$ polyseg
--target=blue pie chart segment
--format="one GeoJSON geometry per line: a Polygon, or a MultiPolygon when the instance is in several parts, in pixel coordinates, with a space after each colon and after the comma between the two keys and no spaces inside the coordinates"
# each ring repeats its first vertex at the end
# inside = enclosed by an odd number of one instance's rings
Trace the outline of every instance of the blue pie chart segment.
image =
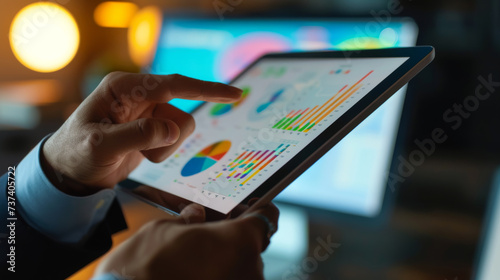
{"type": "Polygon", "coordinates": [[[217,161],[207,157],[194,157],[189,160],[184,167],[181,172],[181,175],[185,177],[187,176],[191,176],[199,173],[209,168],[214,165],[217,161]]]}
{"type": "Polygon", "coordinates": [[[212,144],[206,147],[200,151],[187,162],[184,166],[181,171],[181,175],[185,177],[194,175],[204,171],[211,167],[219,161],[229,150],[231,146],[231,142],[227,140],[223,140],[212,144]]]}

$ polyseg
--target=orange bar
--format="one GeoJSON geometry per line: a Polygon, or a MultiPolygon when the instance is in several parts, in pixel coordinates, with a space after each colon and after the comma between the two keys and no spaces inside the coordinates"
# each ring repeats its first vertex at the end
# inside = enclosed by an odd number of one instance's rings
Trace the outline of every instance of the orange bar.
{"type": "Polygon", "coordinates": [[[287,118],[289,119],[280,126],[284,126],[280,128],[285,130],[293,120],[294,117],[302,111],[300,110],[297,111],[291,116],[287,118]]]}
{"type": "MultiPolygon", "coordinates": [[[[309,122],[314,123],[316,122],[319,117],[323,115],[325,111],[328,111],[330,106],[336,103],[337,103],[338,100],[342,98],[347,94],[350,92],[357,86],[366,78],[375,71],[372,70],[358,81],[354,84],[345,92],[332,104],[330,104],[327,108],[323,109],[323,111],[313,119],[309,122]]],[[[337,107],[336,105],[335,108],[337,107]]],[[[307,132],[306,130],[305,132],[307,132]]]]}
{"type": "Polygon", "coordinates": [[[240,164],[239,168],[243,168],[243,166],[246,166],[251,160],[252,159],[259,153],[261,152],[259,150],[256,154],[254,150],[253,152],[252,150],[251,157],[250,156],[246,157],[246,158],[242,164],[240,164]]]}
{"type": "MultiPolygon", "coordinates": [[[[245,184],[256,175],[262,170],[276,158],[279,154],[276,154],[268,160],[264,165],[257,170],[250,176],[244,181],[239,185],[243,185],[245,184]]],[[[271,152],[270,154],[272,154],[271,152]]]]}
{"type": "Polygon", "coordinates": [[[321,121],[327,116],[334,110],[339,106],[342,104],[350,97],[362,87],[362,85],[360,85],[352,91],[346,96],[335,106],[325,114],[318,120],[318,124],[321,121]]]}
{"type": "MultiPolygon", "coordinates": [[[[345,96],[334,106],[319,118],[317,122],[318,123],[320,122],[334,110],[339,106],[353,94],[358,90],[360,89],[362,85],[360,85],[357,87],[348,94],[345,96]]],[[[310,130],[307,130],[303,132],[307,132],[310,130]]]]}
{"type": "Polygon", "coordinates": [[[336,98],[340,92],[341,92],[349,85],[346,85],[333,96],[328,100],[318,109],[316,113],[319,111],[325,106],[336,98]]]}
{"type": "MultiPolygon", "coordinates": [[[[312,114],[299,125],[299,127],[302,127],[309,119],[315,115],[325,106],[330,102],[335,99],[337,95],[345,89],[348,85],[346,85],[340,89],[337,93],[328,100],[312,114]]],[[[315,109],[317,107],[316,105],[315,109]]],[[[313,109],[314,111],[314,108],[313,109]]]]}
{"type": "Polygon", "coordinates": [[[296,124],[301,120],[307,115],[311,112],[311,111],[307,112],[308,111],[310,108],[309,107],[305,109],[302,113],[304,115],[297,120],[287,128],[285,129],[287,129],[294,126],[296,124]],[[304,114],[306,111],[307,113],[305,114],[304,114]]]}
{"type": "Polygon", "coordinates": [[[227,166],[227,169],[231,168],[234,163],[235,163],[248,152],[246,151],[245,151],[241,154],[227,166]]]}
{"type": "Polygon", "coordinates": [[[272,154],[273,154],[273,151],[269,151],[271,152],[262,160],[260,159],[270,150],[266,150],[260,157],[256,159],[254,163],[256,163],[255,165],[251,167],[251,170],[248,170],[248,166],[242,173],[243,175],[239,178],[242,179],[248,174],[255,170],[256,170],[256,168],[272,154]]]}
{"type": "Polygon", "coordinates": [[[252,151],[248,153],[247,156],[240,160],[240,162],[235,165],[237,166],[233,166],[229,171],[233,170],[234,168],[235,170],[233,172],[228,175],[228,177],[230,177],[235,174],[238,170],[237,168],[240,164],[244,164],[244,162],[243,161],[247,159],[250,155],[251,155],[256,151],[252,151]]]}
{"type": "Polygon", "coordinates": [[[248,167],[249,163],[251,163],[255,157],[256,157],[263,151],[259,151],[256,153],[250,158],[245,162],[245,166],[241,168],[244,168],[245,171],[248,167]]]}
{"type": "Polygon", "coordinates": [[[303,122],[299,124],[299,127],[302,127],[306,121],[316,114],[321,108],[321,107],[316,110],[315,110],[318,106],[317,104],[310,112],[309,116],[305,119],[302,121],[303,122]]]}
{"type": "MultiPolygon", "coordinates": [[[[338,100],[339,100],[345,96],[353,87],[353,86],[339,96],[338,97],[336,100],[331,103],[326,107],[310,121],[311,124],[316,122],[318,118],[322,115],[338,102],[338,100]]],[[[337,95],[338,94],[334,95],[337,96],[337,95]]],[[[305,130],[304,132],[306,132],[305,130]]]]}
{"type": "Polygon", "coordinates": [[[292,118],[296,116],[296,115],[300,113],[301,110],[297,110],[292,116],[289,117],[292,118]]]}
{"type": "Polygon", "coordinates": [[[360,83],[371,74],[375,71],[372,70],[368,73],[356,83],[353,85],[358,85],[360,83]]]}

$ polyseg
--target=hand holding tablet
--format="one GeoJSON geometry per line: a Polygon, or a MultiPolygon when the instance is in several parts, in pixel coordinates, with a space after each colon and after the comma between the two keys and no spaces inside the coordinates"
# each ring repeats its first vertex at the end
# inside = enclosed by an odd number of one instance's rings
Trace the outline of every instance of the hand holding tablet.
{"type": "Polygon", "coordinates": [[[253,204],[250,211],[269,202],[284,188],[429,63],[433,60],[434,52],[432,47],[407,48],[346,52],[322,52],[275,54],[266,55],[251,65],[230,84],[243,90],[241,99],[235,103],[227,104],[204,103],[192,114],[198,127],[170,157],[156,164],[145,160],[130,174],[129,180],[123,183],[124,189],[138,195],[146,193],[151,195],[142,197],[147,201],[176,212],[190,201],[206,206],[207,212],[221,217],[239,209],[251,199],[258,199],[257,203],[253,204]],[[164,201],[176,201],[173,205],[158,203],[159,196],[164,201]]]}

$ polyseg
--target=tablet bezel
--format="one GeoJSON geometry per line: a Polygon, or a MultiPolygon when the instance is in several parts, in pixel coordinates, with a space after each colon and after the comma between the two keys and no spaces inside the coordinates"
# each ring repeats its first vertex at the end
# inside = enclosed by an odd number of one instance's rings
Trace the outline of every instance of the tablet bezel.
{"type": "MultiPolygon", "coordinates": [[[[230,85],[242,77],[255,65],[263,60],[270,59],[299,59],[338,58],[342,59],[359,58],[376,58],[409,57],[406,61],[342,115],[289,161],[273,174],[240,203],[246,205],[251,198],[260,198],[246,211],[252,210],[270,202],[280,192],[337,143],[384,102],[434,59],[434,48],[430,46],[421,46],[419,47],[393,48],[370,50],[331,51],[275,53],[265,55],[256,60],[231,81],[230,85]]],[[[144,201],[170,213],[175,214],[181,209],[169,209],[173,206],[164,206],[152,201],[140,194],[133,191],[136,187],[151,188],[155,192],[160,192],[179,199],[176,195],[148,186],[130,179],[127,179],[119,184],[120,189],[137,197],[144,201]]],[[[227,215],[207,207],[207,215],[213,219],[220,219],[227,215]]],[[[191,113],[195,115],[198,109],[209,104],[203,103],[191,113]]]]}

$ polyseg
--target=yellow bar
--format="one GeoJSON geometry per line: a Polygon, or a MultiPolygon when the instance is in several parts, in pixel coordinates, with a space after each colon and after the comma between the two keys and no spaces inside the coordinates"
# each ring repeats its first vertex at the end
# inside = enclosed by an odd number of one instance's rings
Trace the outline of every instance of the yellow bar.
{"type": "Polygon", "coordinates": [[[233,174],[234,176],[234,172],[235,173],[239,170],[237,169],[236,169],[226,177],[232,177],[233,174]]]}
{"type": "Polygon", "coordinates": [[[266,163],[250,176],[244,181],[240,184],[243,185],[247,183],[247,182],[262,170],[271,162],[276,158],[274,157],[275,156],[271,157],[267,163],[266,163]]]}

